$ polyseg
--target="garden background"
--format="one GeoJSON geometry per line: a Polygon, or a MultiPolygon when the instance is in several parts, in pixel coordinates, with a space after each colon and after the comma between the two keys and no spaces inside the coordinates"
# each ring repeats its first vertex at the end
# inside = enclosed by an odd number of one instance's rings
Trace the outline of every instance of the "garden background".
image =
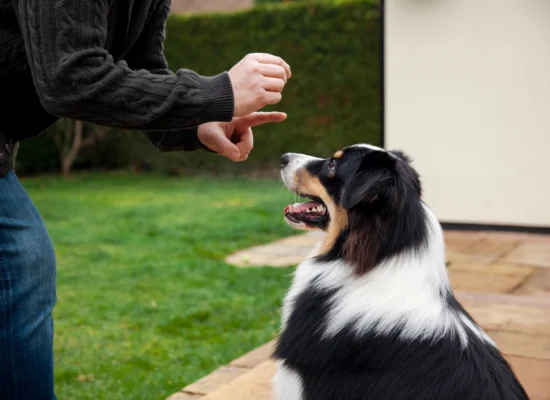
{"type": "Polygon", "coordinates": [[[222,13],[170,15],[165,50],[171,69],[189,68],[208,76],[227,70],[249,52],[267,52],[281,56],[292,66],[293,76],[283,93],[283,102],[272,108],[289,113],[287,122],[255,128],[255,147],[246,163],[232,163],[224,158],[204,152],[164,154],[156,151],[141,133],[116,131],[68,120],[61,121],[39,137],[23,143],[17,159],[17,172],[43,217],[54,242],[58,260],[58,303],[54,312],[56,331],[55,342],[56,392],[59,399],[161,399],[275,336],[279,327],[279,306],[290,281],[291,269],[250,268],[241,270],[223,262],[226,256],[237,250],[295,233],[283,223],[282,210],[295,197],[283,188],[277,177],[281,153],[300,152],[324,156],[344,146],[360,142],[380,144],[381,111],[379,10],[376,1],[335,1],[302,1],[268,2],[243,10],[222,13]],[[71,161],[64,178],[61,172],[63,162],[71,161]]]}

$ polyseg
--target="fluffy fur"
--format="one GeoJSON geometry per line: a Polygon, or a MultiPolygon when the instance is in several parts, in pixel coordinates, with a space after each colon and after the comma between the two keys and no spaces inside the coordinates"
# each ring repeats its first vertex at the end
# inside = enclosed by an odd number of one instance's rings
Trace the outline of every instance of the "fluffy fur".
{"type": "Polygon", "coordinates": [[[400,152],[390,152],[368,145],[356,145],[337,152],[331,158],[321,159],[295,154],[283,155],[282,178],[289,189],[326,207],[327,213],[320,216],[286,210],[288,223],[298,229],[324,229],[327,236],[297,268],[292,285],[284,301],[282,316],[282,327],[274,355],[277,362],[277,373],[273,382],[277,400],[520,400],[528,397],[509,365],[491,340],[456,300],[450,287],[446,270],[443,232],[435,216],[422,201],[420,181],[407,156],[400,152]]]}

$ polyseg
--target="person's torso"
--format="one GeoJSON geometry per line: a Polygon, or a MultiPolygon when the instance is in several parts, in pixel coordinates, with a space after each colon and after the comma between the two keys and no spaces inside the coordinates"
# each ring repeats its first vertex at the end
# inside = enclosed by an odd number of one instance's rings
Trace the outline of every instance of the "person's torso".
{"type": "MultiPolygon", "coordinates": [[[[39,134],[58,119],[45,111],[41,105],[35,90],[25,51],[24,41],[11,0],[0,0],[0,89],[0,132],[8,133],[17,140],[22,140],[39,134]]],[[[147,21],[148,16],[158,0],[102,0],[108,2],[107,33],[103,47],[110,52],[115,61],[123,60],[135,44],[147,21]]]]}

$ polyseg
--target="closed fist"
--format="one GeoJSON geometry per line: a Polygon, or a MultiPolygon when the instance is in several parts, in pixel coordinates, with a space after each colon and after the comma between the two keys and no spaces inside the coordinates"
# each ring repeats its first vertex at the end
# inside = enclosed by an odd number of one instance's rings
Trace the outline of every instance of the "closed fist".
{"type": "Polygon", "coordinates": [[[267,105],[275,104],[281,101],[283,89],[291,75],[291,71],[289,65],[281,58],[273,55],[261,53],[254,53],[246,56],[229,71],[229,76],[233,87],[235,108],[234,113],[234,117],[239,117],[244,116],[259,110],[267,105]]]}

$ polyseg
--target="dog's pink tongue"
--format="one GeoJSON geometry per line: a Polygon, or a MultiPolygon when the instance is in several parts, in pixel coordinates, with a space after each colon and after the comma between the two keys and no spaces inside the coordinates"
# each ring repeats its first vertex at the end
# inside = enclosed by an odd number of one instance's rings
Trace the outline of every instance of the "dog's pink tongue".
{"type": "Polygon", "coordinates": [[[289,212],[294,213],[298,213],[305,212],[310,208],[316,207],[320,205],[320,203],[313,201],[309,201],[311,202],[297,203],[290,205],[288,205],[284,210],[285,213],[289,212]]]}

